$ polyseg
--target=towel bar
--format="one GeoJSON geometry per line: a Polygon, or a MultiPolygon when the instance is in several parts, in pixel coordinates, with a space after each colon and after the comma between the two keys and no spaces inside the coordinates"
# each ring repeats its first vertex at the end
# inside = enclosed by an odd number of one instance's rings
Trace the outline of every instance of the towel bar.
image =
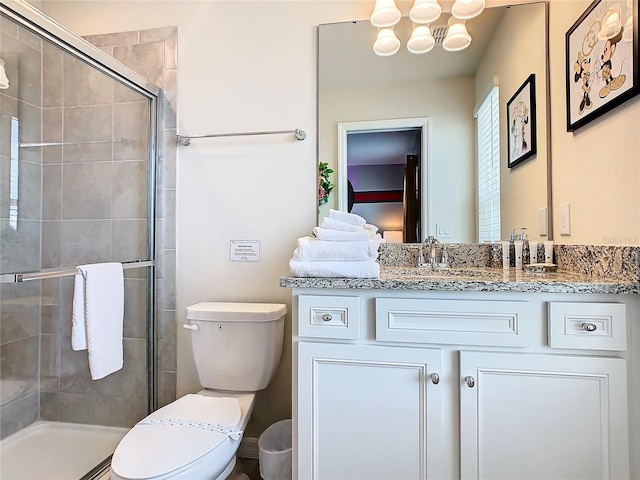
{"type": "Polygon", "coordinates": [[[284,134],[294,134],[297,140],[301,141],[306,138],[306,131],[299,129],[292,130],[266,131],[231,133],[216,134],[194,135],[190,136],[184,135],[176,135],[176,141],[180,144],[184,146],[190,145],[191,139],[208,138],[228,137],[243,136],[265,135],[284,134]]]}
{"type": "MultiPolygon", "coordinates": [[[[77,269],[74,267],[63,267],[65,268],[52,269],[36,272],[18,273],[4,274],[0,275],[0,284],[11,283],[17,283],[32,280],[38,280],[62,277],[67,276],[73,276],[77,273],[77,269]]],[[[123,269],[140,268],[154,266],[154,260],[137,260],[136,261],[122,262],[123,269]]]]}

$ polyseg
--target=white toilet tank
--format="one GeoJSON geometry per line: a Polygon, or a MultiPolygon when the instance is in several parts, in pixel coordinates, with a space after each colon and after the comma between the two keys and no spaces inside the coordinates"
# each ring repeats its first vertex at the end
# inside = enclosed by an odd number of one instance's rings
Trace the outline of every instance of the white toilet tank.
{"type": "Polygon", "coordinates": [[[239,392],[252,392],[266,388],[273,377],[280,360],[283,342],[284,319],[287,309],[286,304],[203,302],[187,307],[187,315],[192,331],[192,350],[197,371],[201,385],[206,388],[239,392]]]}

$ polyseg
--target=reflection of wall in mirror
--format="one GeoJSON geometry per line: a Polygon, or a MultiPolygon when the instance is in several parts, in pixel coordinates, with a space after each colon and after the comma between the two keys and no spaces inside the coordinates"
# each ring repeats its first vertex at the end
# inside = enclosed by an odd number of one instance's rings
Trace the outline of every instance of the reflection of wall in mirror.
{"type": "Polygon", "coordinates": [[[506,9],[501,22],[494,34],[476,73],[476,101],[480,100],[495,76],[499,79],[501,127],[500,131],[501,159],[501,238],[507,239],[511,230],[527,226],[529,237],[535,240],[541,238],[538,229],[538,210],[547,206],[547,189],[539,187],[547,183],[547,158],[545,145],[547,141],[546,120],[546,98],[545,87],[546,58],[544,37],[545,25],[545,6],[540,4],[520,5],[506,9]],[[506,122],[507,102],[532,72],[536,74],[536,107],[538,124],[537,133],[538,154],[511,169],[507,167],[508,150],[507,141],[508,128],[506,122]]]}
{"type": "MultiPolygon", "coordinates": [[[[404,118],[427,117],[431,119],[430,143],[426,155],[432,177],[430,183],[432,200],[430,224],[431,232],[435,231],[435,223],[453,223],[453,237],[447,241],[458,242],[475,242],[475,230],[474,197],[475,193],[474,142],[473,137],[474,125],[471,113],[473,106],[473,77],[467,76],[453,79],[437,80],[388,85],[361,85],[349,88],[328,88],[320,90],[318,146],[319,158],[336,168],[337,136],[337,123],[344,122],[404,118]]],[[[328,214],[328,208],[337,208],[337,195],[333,195],[320,211],[320,218],[328,214]]]]}

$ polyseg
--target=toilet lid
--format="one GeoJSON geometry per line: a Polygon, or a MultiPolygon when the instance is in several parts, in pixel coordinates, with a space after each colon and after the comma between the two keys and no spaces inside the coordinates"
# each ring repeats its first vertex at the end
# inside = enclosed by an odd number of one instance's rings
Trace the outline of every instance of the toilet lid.
{"type": "Polygon", "coordinates": [[[120,442],[114,453],[112,460],[112,469],[119,476],[129,479],[145,479],[163,476],[190,464],[217,447],[227,439],[241,440],[242,432],[236,429],[240,422],[241,416],[240,406],[235,398],[221,397],[212,397],[194,394],[189,394],[154,412],[133,427],[120,442]]]}

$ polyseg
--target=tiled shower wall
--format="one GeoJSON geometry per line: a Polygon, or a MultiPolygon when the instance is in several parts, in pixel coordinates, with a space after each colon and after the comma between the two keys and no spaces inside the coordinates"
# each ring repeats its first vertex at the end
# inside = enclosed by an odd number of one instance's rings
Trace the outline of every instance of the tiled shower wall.
{"type": "MultiPolygon", "coordinates": [[[[148,99],[55,46],[45,43],[43,51],[42,120],[42,141],[65,145],[40,147],[43,151],[43,206],[41,268],[50,268],[108,261],[122,262],[146,258],[148,139],[148,99]]],[[[51,307],[42,306],[40,378],[40,417],[47,420],[129,427],[145,415],[147,406],[146,383],[146,289],[145,268],[125,271],[124,369],[97,381],[92,381],[87,366],[87,352],[71,350],[71,308],[74,278],[66,277],[42,281],[42,298],[52,298],[51,307]]]]}
{"type": "Polygon", "coordinates": [[[157,260],[156,279],[157,292],[156,299],[156,311],[158,322],[158,340],[157,363],[159,407],[165,405],[176,399],[176,339],[175,284],[176,251],[175,236],[176,170],[176,107],[178,62],[177,61],[177,27],[155,29],[86,36],[87,40],[162,89],[161,116],[159,127],[159,163],[157,173],[157,223],[156,256],[157,260]]]}

